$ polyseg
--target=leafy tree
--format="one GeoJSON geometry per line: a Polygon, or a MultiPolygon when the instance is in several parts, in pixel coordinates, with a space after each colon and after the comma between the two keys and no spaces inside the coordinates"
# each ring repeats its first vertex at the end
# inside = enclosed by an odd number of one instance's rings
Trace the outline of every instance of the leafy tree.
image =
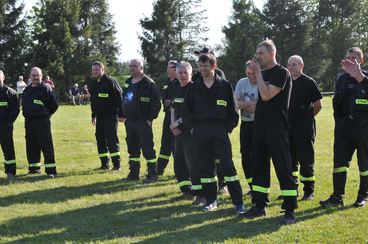
{"type": "Polygon", "coordinates": [[[25,65],[30,57],[27,56],[29,49],[30,39],[27,30],[26,16],[23,14],[24,10],[24,3],[19,4],[17,0],[1,0],[0,5],[0,69],[3,69],[7,77],[7,83],[15,83],[19,75],[23,75],[25,71],[25,65]]]}
{"type": "Polygon", "coordinates": [[[165,69],[168,61],[172,59],[189,59],[194,48],[196,48],[205,41],[204,34],[208,29],[204,26],[205,23],[204,10],[196,10],[200,7],[201,0],[158,0],[153,3],[153,12],[151,17],[145,17],[139,20],[144,32],[139,37],[141,42],[142,54],[146,61],[146,68],[148,73],[157,81],[163,81],[165,74],[165,69]]]}

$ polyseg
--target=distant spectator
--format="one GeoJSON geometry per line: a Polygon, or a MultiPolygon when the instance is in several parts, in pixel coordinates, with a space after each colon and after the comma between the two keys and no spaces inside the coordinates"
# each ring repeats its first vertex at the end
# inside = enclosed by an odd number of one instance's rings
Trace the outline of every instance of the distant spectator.
{"type": "Polygon", "coordinates": [[[42,81],[47,84],[53,89],[55,89],[55,87],[54,83],[50,78],[49,76],[43,76],[42,81]]]}
{"type": "Polygon", "coordinates": [[[90,95],[87,84],[84,84],[81,90],[82,90],[81,93],[81,100],[82,104],[88,104],[90,100],[90,95]]]}
{"type": "Polygon", "coordinates": [[[23,78],[23,76],[19,76],[18,80],[16,84],[16,85],[18,96],[20,106],[22,102],[22,96],[23,92],[27,85],[24,81],[23,78]]]}
{"type": "Polygon", "coordinates": [[[73,105],[78,105],[76,104],[80,105],[81,103],[81,92],[79,88],[77,82],[71,89],[70,87],[69,94],[72,101],[73,105]]]}

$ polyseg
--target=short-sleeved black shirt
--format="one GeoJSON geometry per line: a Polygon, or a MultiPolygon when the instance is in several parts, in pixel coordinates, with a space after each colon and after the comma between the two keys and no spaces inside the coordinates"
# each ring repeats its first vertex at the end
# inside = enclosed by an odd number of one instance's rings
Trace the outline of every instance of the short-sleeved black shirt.
{"type": "Polygon", "coordinates": [[[266,84],[271,84],[280,88],[282,88],[280,92],[268,101],[263,101],[261,96],[259,93],[259,98],[256,106],[255,121],[255,128],[262,130],[262,129],[277,128],[285,128],[285,126],[288,126],[287,121],[287,117],[289,102],[290,95],[292,84],[292,80],[290,75],[287,69],[279,64],[277,64],[270,69],[264,70],[262,72],[262,77],[266,84]]]}
{"type": "Polygon", "coordinates": [[[309,121],[314,117],[312,104],[323,98],[317,84],[312,78],[304,74],[303,74],[293,81],[293,85],[291,93],[289,111],[289,120],[291,124],[298,123],[301,121],[309,121]]]}

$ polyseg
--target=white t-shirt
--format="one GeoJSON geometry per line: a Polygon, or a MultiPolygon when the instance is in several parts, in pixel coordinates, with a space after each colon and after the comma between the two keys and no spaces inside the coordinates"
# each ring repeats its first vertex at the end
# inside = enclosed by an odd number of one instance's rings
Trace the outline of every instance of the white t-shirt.
{"type": "MultiPolygon", "coordinates": [[[[257,101],[258,99],[258,91],[257,84],[252,84],[248,78],[247,77],[239,80],[236,86],[235,91],[235,95],[236,99],[239,99],[243,101],[257,101]]],[[[254,113],[250,113],[243,110],[241,110],[241,117],[242,121],[254,121],[254,113]]]]}
{"type": "Polygon", "coordinates": [[[17,92],[18,94],[22,94],[27,85],[24,81],[17,81],[17,92]]]}

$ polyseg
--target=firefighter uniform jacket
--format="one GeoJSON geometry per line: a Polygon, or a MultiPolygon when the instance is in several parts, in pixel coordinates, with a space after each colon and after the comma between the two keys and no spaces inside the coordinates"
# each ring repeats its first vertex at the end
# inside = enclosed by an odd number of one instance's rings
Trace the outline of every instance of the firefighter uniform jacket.
{"type": "Polygon", "coordinates": [[[10,124],[13,124],[17,117],[19,113],[19,103],[18,101],[16,92],[8,86],[4,85],[0,90],[0,120],[2,121],[6,121],[10,124]]]}
{"type": "Polygon", "coordinates": [[[122,102],[121,104],[122,96],[122,90],[120,86],[116,81],[104,74],[101,78],[99,82],[95,80],[90,83],[90,93],[91,97],[90,98],[91,102],[92,118],[99,117],[106,117],[111,116],[118,115],[118,117],[122,117],[122,102]]]}
{"type": "MultiPolygon", "coordinates": [[[[135,95],[133,99],[136,99],[134,103],[138,105],[137,109],[139,120],[147,120],[152,121],[157,118],[159,112],[161,108],[160,97],[157,87],[154,81],[149,77],[144,74],[142,80],[137,83],[137,90],[135,95]]],[[[132,76],[126,80],[123,89],[123,97],[125,97],[130,85],[132,84],[132,76]]],[[[126,117],[123,113],[123,117],[127,118],[126,117]]]]}
{"type": "Polygon", "coordinates": [[[42,82],[41,84],[36,87],[32,87],[32,84],[28,85],[25,89],[22,96],[23,102],[22,101],[23,107],[23,114],[25,118],[50,118],[52,114],[54,114],[58,108],[58,104],[57,103],[56,98],[50,86],[42,82]]]}

